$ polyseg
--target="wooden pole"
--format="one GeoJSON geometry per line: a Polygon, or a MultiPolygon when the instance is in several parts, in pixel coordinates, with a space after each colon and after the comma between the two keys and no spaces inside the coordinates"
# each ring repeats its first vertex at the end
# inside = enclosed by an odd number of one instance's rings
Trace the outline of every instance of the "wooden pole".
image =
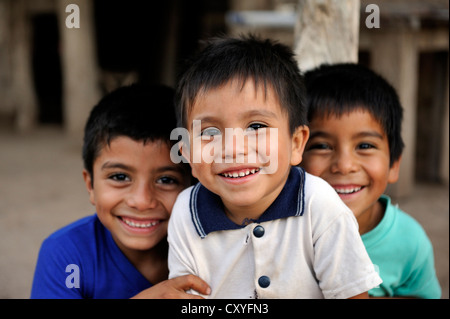
{"type": "Polygon", "coordinates": [[[59,26],[61,38],[63,81],[63,113],[64,123],[66,130],[71,136],[80,137],[82,134],[86,120],[92,107],[99,101],[100,94],[97,59],[96,60],[95,35],[93,21],[93,9],[91,0],[77,0],[76,4],[79,8],[79,27],[76,27],[76,14],[73,20],[67,21],[67,17],[75,12],[73,11],[66,12],[67,7],[75,2],[71,0],[57,0],[58,6],[59,26]]]}
{"type": "Polygon", "coordinates": [[[12,31],[12,61],[13,95],[15,98],[14,106],[17,110],[15,124],[15,128],[20,132],[30,131],[35,126],[37,117],[37,104],[32,77],[31,54],[30,23],[28,18],[27,5],[28,3],[24,0],[17,0],[12,3],[13,26],[12,31]]]}
{"type": "Polygon", "coordinates": [[[299,66],[302,71],[306,71],[324,63],[357,62],[358,56],[358,44],[360,12],[360,0],[298,0],[298,19],[295,28],[294,39],[294,50],[297,56],[299,66]]]}

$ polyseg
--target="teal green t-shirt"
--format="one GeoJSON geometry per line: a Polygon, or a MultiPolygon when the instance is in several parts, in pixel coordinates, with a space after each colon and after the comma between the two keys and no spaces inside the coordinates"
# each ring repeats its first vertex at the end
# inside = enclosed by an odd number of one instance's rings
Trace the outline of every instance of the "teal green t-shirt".
{"type": "Polygon", "coordinates": [[[433,250],[432,245],[424,230],[416,220],[392,204],[389,196],[383,195],[379,199],[386,207],[385,213],[380,223],[369,232],[362,235],[362,239],[368,253],[375,267],[383,281],[379,286],[370,290],[368,295],[376,297],[385,297],[406,296],[422,298],[441,298],[441,289],[435,273],[433,250]]]}

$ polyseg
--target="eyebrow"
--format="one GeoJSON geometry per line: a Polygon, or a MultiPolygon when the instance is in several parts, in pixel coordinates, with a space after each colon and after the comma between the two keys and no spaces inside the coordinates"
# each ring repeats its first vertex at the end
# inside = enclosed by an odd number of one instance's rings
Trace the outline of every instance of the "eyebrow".
{"type": "Polygon", "coordinates": [[[126,170],[133,171],[133,168],[129,166],[119,162],[113,162],[107,161],[101,166],[101,170],[110,169],[121,169],[126,170]]]}
{"type": "MultiPolygon", "coordinates": [[[[383,135],[375,131],[364,131],[359,133],[354,136],[354,138],[374,137],[376,138],[383,139],[383,135]]],[[[322,131],[311,131],[311,133],[309,139],[312,139],[318,137],[330,137],[332,134],[322,131]]]]}
{"type": "Polygon", "coordinates": [[[259,116],[268,117],[273,118],[271,117],[276,117],[276,115],[274,112],[266,110],[256,109],[255,110],[251,110],[245,113],[244,115],[248,117],[259,116]]]}
{"type": "MultiPolygon", "coordinates": [[[[244,118],[249,118],[259,116],[267,118],[272,118],[276,117],[276,113],[275,113],[271,111],[258,109],[253,109],[255,110],[250,110],[244,113],[239,117],[244,118]]],[[[214,123],[218,121],[218,117],[208,115],[205,116],[193,119],[194,120],[199,120],[202,122],[210,123],[214,123]]],[[[193,124],[192,122],[191,127],[192,129],[193,124]]]]}
{"type": "MultiPolygon", "coordinates": [[[[106,161],[101,167],[102,170],[113,169],[120,169],[129,171],[133,172],[136,170],[132,167],[119,162],[112,162],[106,161]]],[[[169,165],[161,167],[160,167],[156,169],[156,173],[161,173],[167,171],[171,171],[175,172],[182,173],[182,169],[178,166],[174,166],[169,165]]]]}
{"type": "Polygon", "coordinates": [[[183,172],[182,168],[178,166],[164,166],[157,169],[156,172],[159,173],[167,171],[171,171],[181,173],[183,172]]]}

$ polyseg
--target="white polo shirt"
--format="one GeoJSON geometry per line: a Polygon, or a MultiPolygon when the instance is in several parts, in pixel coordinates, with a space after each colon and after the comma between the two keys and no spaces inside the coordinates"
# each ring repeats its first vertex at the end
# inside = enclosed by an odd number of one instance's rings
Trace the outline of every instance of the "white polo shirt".
{"type": "Polygon", "coordinates": [[[197,275],[210,285],[212,292],[209,298],[347,298],[365,292],[381,283],[381,279],[375,271],[362,242],[355,217],[331,187],[323,180],[307,173],[301,168],[293,167],[286,183],[279,196],[257,221],[245,226],[235,224],[226,217],[220,197],[198,184],[183,191],[179,196],[174,206],[168,229],[170,278],[188,274],[197,275]]]}

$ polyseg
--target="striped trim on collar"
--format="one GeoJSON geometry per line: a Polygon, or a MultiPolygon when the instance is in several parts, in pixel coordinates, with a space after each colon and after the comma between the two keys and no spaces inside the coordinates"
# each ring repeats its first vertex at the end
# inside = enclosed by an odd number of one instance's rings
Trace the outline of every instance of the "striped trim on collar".
{"type": "MultiPolygon", "coordinates": [[[[197,232],[201,238],[205,238],[209,233],[214,231],[240,229],[246,226],[234,224],[227,216],[224,211],[223,204],[219,196],[211,192],[199,183],[192,189],[190,200],[190,209],[191,217],[197,232]]],[[[305,192],[304,186],[305,184],[305,172],[303,168],[296,167],[292,167],[285,185],[277,198],[261,216],[255,223],[259,223],[287,217],[302,216],[304,212],[305,192]]]]}

